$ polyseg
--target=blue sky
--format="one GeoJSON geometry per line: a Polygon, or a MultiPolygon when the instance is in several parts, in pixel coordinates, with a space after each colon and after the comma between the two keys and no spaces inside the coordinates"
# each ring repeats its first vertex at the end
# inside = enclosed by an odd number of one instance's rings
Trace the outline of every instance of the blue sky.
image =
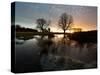
{"type": "Polygon", "coordinates": [[[49,27],[51,28],[51,31],[60,31],[62,30],[58,27],[57,23],[58,25],[58,20],[60,15],[65,12],[70,15],[72,15],[74,21],[73,23],[73,27],[77,28],[81,28],[85,31],[86,30],[92,30],[96,29],[97,25],[97,8],[95,7],[84,6],[68,5],[62,5],[46,4],[34,3],[20,2],[16,2],[15,9],[15,24],[18,24],[22,26],[32,28],[36,28],[36,20],[39,18],[43,18],[47,20],[51,20],[51,23],[49,27]]]}

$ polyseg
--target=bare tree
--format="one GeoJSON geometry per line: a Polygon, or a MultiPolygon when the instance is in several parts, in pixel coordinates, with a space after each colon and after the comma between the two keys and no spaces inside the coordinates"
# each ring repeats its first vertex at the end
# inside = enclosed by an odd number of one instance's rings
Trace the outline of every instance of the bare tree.
{"type": "Polygon", "coordinates": [[[63,13],[60,17],[58,24],[63,30],[64,32],[64,38],[65,36],[65,31],[69,28],[70,28],[73,22],[73,20],[72,16],[65,13],[63,13]]]}
{"type": "Polygon", "coordinates": [[[37,22],[37,28],[39,28],[43,33],[44,29],[45,31],[47,27],[50,23],[50,21],[47,22],[44,18],[39,18],[41,19],[37,19],[36,24],[37,22]]]}

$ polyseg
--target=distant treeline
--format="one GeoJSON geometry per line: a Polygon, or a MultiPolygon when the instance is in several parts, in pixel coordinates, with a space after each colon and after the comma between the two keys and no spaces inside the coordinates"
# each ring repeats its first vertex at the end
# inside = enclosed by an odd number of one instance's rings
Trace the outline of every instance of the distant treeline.
{"type": "Polygon", "coordinates": [[[97,30],[92,30],[94,31],[81,32],[76,32],[71,35],[70,36],[71,41],[72,40],[76,40],[80,42],[97,42],[97,30]]]}
{"type": "Polygon", "coordinates": [[[29,28],[22,27],[18,25],[12,25],[12,28],[15,28],[16,32],[39,32],[37,30],[29,28]]]}

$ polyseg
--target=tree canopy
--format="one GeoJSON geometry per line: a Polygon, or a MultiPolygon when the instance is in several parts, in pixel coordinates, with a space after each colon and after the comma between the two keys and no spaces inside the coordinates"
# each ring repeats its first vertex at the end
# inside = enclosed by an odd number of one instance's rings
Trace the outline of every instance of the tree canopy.
{"type": "Polygon", "coordinates": [[[73,20],[72,16],[67,14],[68,13],[63,13],[60,17],[59,22],[58,20],[58,24],[63,30],[65,35],[65,31],[69,28],[70,28],[73,22],[73,20]]]}

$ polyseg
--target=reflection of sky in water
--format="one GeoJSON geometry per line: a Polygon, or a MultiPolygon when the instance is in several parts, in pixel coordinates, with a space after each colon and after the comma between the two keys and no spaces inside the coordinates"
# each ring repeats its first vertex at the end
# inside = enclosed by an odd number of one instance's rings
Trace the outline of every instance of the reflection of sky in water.
{"type": "MultiPolygon", "coordinates": [[[[90,63],[94,64],[92,66],[92,68],[95,63],[96,65],[96,56],[97,44],[89,43],[88,45],[87,43],[83,44],[79,44],[78,42],[72,40],[66,39],[68,38],[63,38],[63,35],[55,35],[55,37],[53,38],[49,38],[49,40],[47,36],[42,37],[44,36],[40,37],[42,36],[34,36],[34,38],[30,38],[30,39],[25,41],[19,40],[21,42],[25,42],[21,44],[18,44],[17,42],[16,47],[16,53],[17,63],[18,61],[23,62],[27,61],[28,62],[34,62],[32,63],[31,63],[31,67],[32,65],[35,66],[37,62],[37,60],[40,60],[41,62],[41,64],[44,69],[45,70],[46,70],[45,68],[49,67],[53,67],[55,68],[55,66],[51,64],[55,64],[53,63],[63,58],[65,59],[63,60],[66,60],[65,62],[67,63],[67,59],[69,61],[70,58],[72,62],[73,60],[76,64],[76,62],[80,63],[79,62],[87,64],[85,65],[89,64],[90,66],[88,67],[91,67],[91,65],[90,63]],[[40,59],[39,55],[41,51],[42,50],[45,49],[46,51],[46,48],[49,52],[49,54],[47,55],[43,55],[42,54],[41,59],[40,59]],[[51,44],[47,44],[50,43],[50,39],[52,42],[51,44]],[[51,61],[52,58],[52,62],[48,62],[51,61]]],[[[65,67],[63,68],[58,68],[56,67],[57,69],[54,70],[65,69],[65,67]]],[[[52,68],[47,68],[50,69],[52,68]]],[[[63,66],[65,66],[64,64],[63,66]]],[[[18,42],[18,39],[17,40],[18,42]]]]}

